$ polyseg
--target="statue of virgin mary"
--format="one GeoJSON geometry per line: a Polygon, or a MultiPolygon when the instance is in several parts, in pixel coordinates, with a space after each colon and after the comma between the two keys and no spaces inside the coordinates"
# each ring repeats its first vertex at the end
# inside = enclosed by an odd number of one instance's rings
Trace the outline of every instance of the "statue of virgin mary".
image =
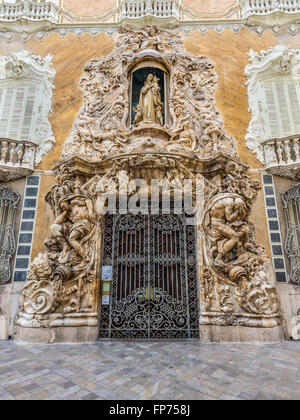
{"type": "Polygon", "coordinates": [[[133,122],[135,126],[136,126],[142,123],[149,124],[149,123],[163,125],[163,104],[161,100],[160,85],[159,87],[158,78],[152,74],[149,74],[146,79],[145,83],[142,89],[141,88],[139,103],[133,110],[136,114],[133,122]]]}

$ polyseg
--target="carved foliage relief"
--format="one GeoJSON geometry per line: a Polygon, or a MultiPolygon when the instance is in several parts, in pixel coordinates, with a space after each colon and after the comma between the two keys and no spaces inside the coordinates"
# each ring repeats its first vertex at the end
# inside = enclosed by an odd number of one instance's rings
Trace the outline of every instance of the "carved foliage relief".
{"type": "MultiPolygon", "coordinates": [[[[143,179],[149,186],[152,179],[167,179],[173,186],[173,194],[179,183],[186,179],[192,180],[193,197],[197,202],[196,221],[200,293],[201,323],[206,324],[273,327],[279,324],[278,309],[278,298],[274,285],[270,262],[264,250],[255,240],[253,227],[249,221],[252,205],[261,186],[246,173],[248,169],[236,155],[234,139],[226,137],[221,117],[215,107],[214,96],[217,79],[213,64],[206,56],[190,56],[184,49],[182,39],[176,32],[151,27],[136,31],[122,29],[116,39],[114,52],[108,57],[92,60],[86,67],[81,83],[84,94],[84,104],[78,115],[74,128],[63,148],[61,159],[55,167],[57,182],[46,197],[55,215],[50,234],[45,243],[48,252],[39,255],[32,263],[27,281],[22,294],[18,324],[27,327],[98,325],[98,283],[101,260],[102,236],[104,220],[102,195],[112,193],[114,188],[131,196],[134,192],[129,181],[143,179]],[[152,122],[141,119],[131,126],[130,91],[130,70],[145,59],[164,67],[169,77],[167,104],[170,117],[165,123],[158,117],[152,122]],[[199,193],[203,199],[196,200],[199,193]]],[[[148,82],[155,93],[155,79],[149,78],[148,82]]],[[[153,101],[160,96],[153,94],[153,101]]]]}

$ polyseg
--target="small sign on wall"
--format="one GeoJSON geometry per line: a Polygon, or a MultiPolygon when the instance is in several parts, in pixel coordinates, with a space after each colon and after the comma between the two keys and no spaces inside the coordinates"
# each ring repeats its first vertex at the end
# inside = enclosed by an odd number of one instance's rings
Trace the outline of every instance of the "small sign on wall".
{"type": "Polygon", "coordinates": [[[102,266],[102,280],[110,280],[111,282],[112,278],[112,274],[113,270],[112,271],[112,266],[102,266]]]}
{"type": "Polygon", "coordinates": [[[103,295],[102,298],[102,305],[109,305],[110,301],[110,295],[103,295]]]}

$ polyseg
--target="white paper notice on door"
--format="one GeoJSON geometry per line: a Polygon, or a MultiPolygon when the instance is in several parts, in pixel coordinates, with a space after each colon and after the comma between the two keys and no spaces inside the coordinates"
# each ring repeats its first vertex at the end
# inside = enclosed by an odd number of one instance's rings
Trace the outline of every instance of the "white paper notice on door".
{"type": "Polygon", "coordinates": [[[102,305],[109,305],[110,301],[110,296],[108,295],[103,295],[102,298],[102,305]]]}
{"type": "Polygon", "coordinates": [[[102,266],[102,280],[112,280],[112,266],[102,266]]]}

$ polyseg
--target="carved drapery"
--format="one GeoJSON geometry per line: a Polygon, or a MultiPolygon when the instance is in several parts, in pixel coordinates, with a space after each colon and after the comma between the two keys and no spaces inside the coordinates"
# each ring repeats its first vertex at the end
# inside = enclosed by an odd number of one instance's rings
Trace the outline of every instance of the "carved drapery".
{"type": "Polygon", "coordinates": [[[242,163],[236,154],[234,139],[226,137],[221,117],[215,107],[214,96],[217,79],[213,64],[207,57],[190,55],[184,49],[182,40],[178,33],[151,27],[139,31],[121,30],[116,40],[114,52],[108,57],[92,60],[86,67],[81,83],[84,93],[84,104],[78,115],[73,131],[63,147],[61,159],[55,167],[57,181],[46,197],[53,211],[54,219],[46,244],[47,252],[41,254],[32,262],[21,298],[18,326],[31,327],[98,325],[99,281],[104,216],[103,211],[103,197],[109,197],[116,189],[119,199],[125,193],[129,198],[136,193],[132,180],[141,179],[151,188],[151,180],[166,180],[172,185],[171,194],[175,194],[179,183],[189,178],[196,208],[197,240],[200,291],[201,323],[216,325],[240,325],[262,327],[273,327],[279,325],[278,298],[274,285],[270,262],[263,248],[254,240],[254,230],[249,220],[252,205],[260,185],[247,174],[248,167],[242,163]],[[129,73],[141,61],[150,59],[162,63],[169,73],[170,87],[168,102],[171,122],[162,126],[141,123],[136,127],[129,127],[129,73]]]}
{"type": "Polygon", "coordinates": [[[15,217],[17,205],[19,201],[19,194],[12,190],[11,188],[1,185],[0,188],[0,285],[7,283],[11,280],[10,263],[11,258],[15,251],[15,240],[14,231],[15,217]]]}

